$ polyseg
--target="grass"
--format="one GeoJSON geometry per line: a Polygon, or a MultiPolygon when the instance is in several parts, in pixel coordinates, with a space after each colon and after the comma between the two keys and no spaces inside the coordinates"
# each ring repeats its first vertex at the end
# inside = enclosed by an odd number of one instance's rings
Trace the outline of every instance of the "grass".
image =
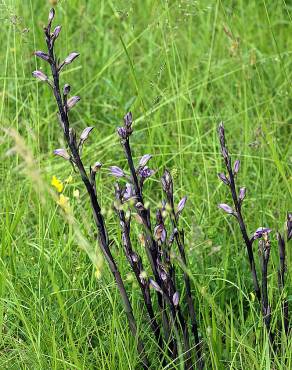
{"type": "MultiPolygon", "coordinates": [[[[252,286],[245,249],[236,223],[217,208],[217,204],[229,197],[216,175],[223,167],[215,130],[219,121],[224,119],[230,151],[243,162],[239,180],[248,190],[244,210],[250,233],[260,226],[269,226],[274,230],[283,228],[286,210],[291,210],[292,178],[291,119],[291,99],[292,7],[289,1],[162,1],[157,0],[133,1],[59,1],[56,21],[64,26],[58,48],[66,53],[75,50],[81,53],[78,61],[64,73],[64,79],[82,99],[73,114],[74,127],[79,131],[89,124],[97,127],[84,151],[85,163],[103,162],[105,168],[111,165],[124,165],[115,130],[125,112],[131,108],[135,118],[135,158],[149,152],[154,155],[153,165],[158,171],[157,176],[148,182],[149,193],[157,196],[149,202],[157,202],[161,196],[158,181],[166,165],[175,174],[177,199],[186,194],[189,199],[184,218],[190,264],[190,274],[194,284],[200,331],[203,337],[206,369],[288,369],[292,367],[291,340],[282,339],[281,351],[275,356],[271,353],[256,302],[251,298],[252,286]]],[[[56,108],[47,88],[33,79],[30,73],[40,64],[31,53],[44,47],[41,28],[47,17],[50,1],[32,0],[3,0],[0,4],[2,30],[1,34],[0,113],[1,136],[0,299],[0,369],[136,369],[139,363],[134,343],[127,327],[118,294],[107,266],[103,265],[101,278],[97,279],[92,262],[100,264],[90,212],[80,180],[63,161],[53,158],[51,152],[62,144],[55,114],[56,108]],[[69,197],[75,218],[66,219],[56,204],[56,197],[49,183],[54,174],[63,181],[72,174],[73,182],[65,186],[64,195],[69,197]],[[75,189],[80,190],[80,199],[72,196],[75,189]]],[[[98,179],[98,188],[114,243],[112,248],[124,276],[130,272],[119,245],[120,236],[115,217],[110,211],[113,181],[104,169],[98,179]]],[[[273,310],[272,328],[276,325],[280,310],[277,285],[277,244],[273,233],[271,260],[269,267],[270,298],[273,310]]],[[[150,354],[155,346],[147,328],[144,312],[140,308],[137,289],[129,275],[127,284],[140,328],[150,354]]],[[[162,368],[159,358],[153,357],[154,368],[162,368]]],[[[291,266],[291,251],[288,247],[288,262],[291,266]]]]}

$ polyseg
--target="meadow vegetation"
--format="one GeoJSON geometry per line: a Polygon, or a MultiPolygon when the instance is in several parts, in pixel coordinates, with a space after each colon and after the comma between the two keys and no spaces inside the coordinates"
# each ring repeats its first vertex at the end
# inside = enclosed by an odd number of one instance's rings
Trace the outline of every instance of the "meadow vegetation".
{"type": "MultiPolygon", "coordinates": [[[[291,332],[277,337],[277,348],[272,347],[250,273],[246,247],[235,219],[218,208],[218,204],[232,204],[231,195],[217,176],[224,168],[218,137],[218,123],[223,120],[232,160],[240,159],[237,182],[248,189],[242,211],[250,235],[260,227],[268,227],[271,246],[268,268],[268,299],[272,309],[270,325],[273,331],[284,326],[281,314],[283,297],[290,301],[291,272],[287,271],[284,289],[279,296],[278,277],[279,260],[277,230],[285,235],[286,213],[291,210],[292,180],[291,117],[291,98],[292,6],[289,1],[142,1],[58,1],[55,23],[63,26],[56,48],[62,59],[75,50],[81,53],[77,61],[67,66],[61,77],[63,85],[66,81],[81,99],[70,113],[71,126],[79,133],[88,126],[94,127],[83,148],[82,157],[87,164],[103,163],[95,178],[98,197],[110,239],[110,247],[125,283],[141,338],[153,369],[183,369],[183,353],[175,363],[165,362],[169,355],[160,355],[145,311],[138,286],[121,246],[121,231],[113,205],[115,179],[108,174],[111,166],[128,167],[116,131],[127,111],[132,110],[134,134],[131,138],[135,164],[146,153],[152,154],[151,167],[156,171],[145,183],[145,202],[155,209],[163,197],[160,181],[165,169],[169,169],[175,185],[174,196],[176,200],[189,197],[179,220],[185,232],[185,247],[188,258],[187,269],[177,269],[177,279],[182,282],[185,271],[191,280],[205,369],[291,369],[291,332]]],[[[1,18],[0,91],[1,158],[0,353],[0,368],[7,369],[134,369],[141,366],[137,342],[129,330],[118,290],[98,245],[89,202],[80,177],[67,162],[53,156],[53,151],[66,145],[56,117],[56,106],[49,88],[32,77],[31,72],[40,69],[47,73],[50,69],[32,53],[46,48],[42,29],[53,1],[29,0],[11,0],[0,3],[1,18]]],[[[134,248],[144,254],[140,223],[133,223],[132,230],[134,248]]],[[[261,262],[256,241],[252,247],[259,274],[261,262]]],[[[286,245],[286,263],[291,265],[291,242],[286,245]]],[[[151,293],[155,297],[155,286],[151,293]]]]}

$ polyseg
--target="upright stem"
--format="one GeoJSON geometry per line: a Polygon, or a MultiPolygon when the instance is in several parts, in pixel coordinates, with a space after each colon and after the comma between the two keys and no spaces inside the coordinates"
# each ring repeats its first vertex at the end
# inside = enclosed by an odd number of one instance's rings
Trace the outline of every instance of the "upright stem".
{"type": "Polygon", "coordinates": [[[249,239],[246,227],[243,218],[241,211],[241,205],[238,200],[234,176],[231,166],[230,161],[227,167],[230,179],[230,188],[234,205],[236,211],[236,215],[241,232],[243,238],[247,249],[250,267],[251,272],[253,281],[254,289],[257,298],[260,303],[261,300],[261,293],[256,270],[254,256],[252,248],[252,241],[249,239]]]}
{"type": "Polygon", "coordinates": [[[268,265],[270,254],[270,241],[266,235],[264,235],[262,240],[259,241],[259,250],[261,262],[262,272],[262,310],[263,318],[270,341],[271,345],[273,342],[273,338],[272,334],[270,330],[271,314],[271,308],[269,304],[268,295],[268,283],[267,279],[268,269],[268,265]]]}
{"type": "MultiPolygon", "coordinates": [[[[189,352],[189,340],[188,329],[183,316],[179,307],[175,307],[166,289],[162,297],[158,292],[158,302],[162,312],[164,325],[166,326],[166,337],[170,331],[168,320],[166,316],[166,312],[164,307],[163,300],[164,298],[166,300],[169,306],[173,321],[177,328],[180,326],[183,332],[184,343],[186,354],[186,364],[188,369],[193,369],[189,352]]],[[[163,283],[160,277],[157,266],[158,256],[158,247],[153,235],[151,228],[150,214],[149,210],[143,208],[139,213],[142,219],[145,227],[145,231],[148,256],[156,282],[163,287],[163,283]]],[[[129,137],[126,140],[122,140],[122,144],[131,174],[137,201],[141,203],[144,207],[144,202],[142,192],[133,161],[131,149],[129,142],[129,137]]]]}
{"type": "MultiPolygon", "coordinates": [[[[192,330],[195,340],[196,349],[195,347],[199,368],[202,369],[204,365],[202,358],[201,344],[198,333],[198,327],[196,315],[192,296],[190,279],[188,273],[184,270],[183,275],[184,273],[184,278],[186,290],[187,302],[192,325],[192,330]]],[[[183,263],[186,268],[188,267],[184,244],[183,235],[182,231],[178,230],[178,223],[174,212],[173,201],[172,203],[172,214],[171,219],[173,228],[177,229],[177,233],[175,233],[175,237],[178,247],[181,258],[183,263]]]]}
{"type": "Polygon", "coordinates": [[[154,314],[149,286],[149,282],[147,277],[143,283],[141,273],[144,270],[140,256],[139,256],[133,251],[130,236],[130,229],[127,223],[125,216],[125,212],[122,210],[118,210],[122,232],[123,243],[125,254],[134,273],[142,294],[150,320],[150,324],[160,348],[163,346],[162,339],[160,333],[160,329],[154,314]],[[136,262],[133,258],[134,252],[137,260],[136,262]]]}
{"type": "Polygon", "coordinates": [[[133,313],[132,307],[121,276],[115,261],[110,250],[107,233],[104,222],[103,216],[101,215],[99,203],[98,203],[94,188],[91,183],[87,175],[76,144],[70,140],[69,129],[69,120],[68,115],[63,103],[59,85],[59,74],[56,60],[54,56],[53,46],[51,46],[50,40],[50,36],[46,35],[46,39],[49,53],[51,60],[51,70],[54,82],[54,95],[57,103],[61,121],[62,121],[64,128],[64,135],[71,152],[74,161],[79,171],[80,175],[89,195],[94,219],[96,226],[98,230],[99,242],[102,251],[113,275],[120,293],[126,314],[132,334],[138,341],[137,347],[139,352],[144,369],[149,369],[149,362],[145,352],[144,344],[139,337],[137,339],[137,325],[133,313]]]}
{"type": "MultiPolygon", "coordinates": [[[[286,253],[285,243],[284,239],[280,233],[278,231],[277,235],[279,251],[279,260],[280,265],[278,271],[278,282],[280,295],[284,294],[283,293],[284,288],[285,284],[285,275],[286,267],[285,263],[286,253]]],[[[288,309],[288,302],[287,298],[282,299],[282,314],[283,318],[284,328],[286,335],[288,335],[289,326],[288,309]]]]}

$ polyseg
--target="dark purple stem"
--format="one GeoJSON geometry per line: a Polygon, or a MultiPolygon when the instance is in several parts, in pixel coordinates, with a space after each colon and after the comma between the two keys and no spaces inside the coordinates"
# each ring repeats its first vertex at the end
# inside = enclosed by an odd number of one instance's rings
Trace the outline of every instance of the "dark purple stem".
{"type": "MultiPolygon", "coordinates": [[[[70,135],[69,124],[68,110],[66,107],[66,100],[62,100],[59,83],[59,72],[57,59],[55,58],[54,51],[54,44],[52,41],[50,33],[50,25],[45,30],[46,40],[50,61],[51,71],[53,78],[53,90],[55,99],[57,104],[60,117],[64,130],[64,135],[71,152],[74,163],[78,169],[79,173],[89,195],[94,219],[98,232],[99,244],[115,280],[120,293],[131,331],[134,337],[137,338],[137,328],[136,321],[134,317],[132,307],[118,268],[110,250],[108,237],[106,229],[94,188],[86,172],[82,161],[79,154],[78,147],[75,140],[70,135]]],[[[138,349],[144,369],[149,369],[149,363],[145,351],[144,344],[138,336],[138,349]]]]}

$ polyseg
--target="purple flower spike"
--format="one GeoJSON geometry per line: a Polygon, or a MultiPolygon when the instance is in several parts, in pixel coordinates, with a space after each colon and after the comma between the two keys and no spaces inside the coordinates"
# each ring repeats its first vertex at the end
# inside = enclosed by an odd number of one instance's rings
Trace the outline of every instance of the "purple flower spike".
{"type": "Polygon", "coordinates": [[[155,173],[155,171],[150,169],[146,166],[145,167],[139,170],[139,176],[143,179],[149,178],[151,176],[155,173]]]}
{"type": "Polygon", "coordinates": [[[127,129],[131,129],[132,123],[132,114],[133,113],[129,112],[124,116],[124,122],[125,126],[127,129]]]}
{"type": "Polygon", "coordinates": [[[257,229],[254,233],[251,239],[252,239],[252,241],[257,239],[262,238],[263,234],[265,233],[269,234],[271,231],[271,229],[269,228],[261,227],[257,229]]]}
{"type": "Polygon", "coordinates": [[[139,162],[139,167],[144,167],[152,157],[152,155],[148,154],[146,154],[142,156],[139,162]]]}
{"type": "Polygon", "coordinates": [[[240,164],[240,160],[236,160],[234,164],[234,175],[235,175],[239,172],[240,164]]]}
{"type": "Polygon", "coordinates": [[[49,55],[42,51],[36,51],[34,52],[35,56],[36,56],[48,62],[50,61],[50,59],[49,55]]]}
{"type": "Polygon", "coordinates": [[[114,176],[115,177],[120,178],[125,176],[125,175],[122,169],[116,166],[111,166],[110,169],[110,174],[114,176]]]}
{"type": "Polygon", "coordinates": [[[229,185],[230,183],[228,179],[224,173],[218,173],[218,177],[224,184],[229,185]]]}
{"type": "Polygon", "coordinates": [[[234,211],[229,205],[225,204],[219,204],[218,207],[224,210],[226,213],[231,214],[235,214],[234,211]]]}
{"type": "Polygon", "coordinates": [[[288,211],[287,216],[287,240],[290,241],[288,240],[292,239],[292,213],[289,213],[288,211]]]}

